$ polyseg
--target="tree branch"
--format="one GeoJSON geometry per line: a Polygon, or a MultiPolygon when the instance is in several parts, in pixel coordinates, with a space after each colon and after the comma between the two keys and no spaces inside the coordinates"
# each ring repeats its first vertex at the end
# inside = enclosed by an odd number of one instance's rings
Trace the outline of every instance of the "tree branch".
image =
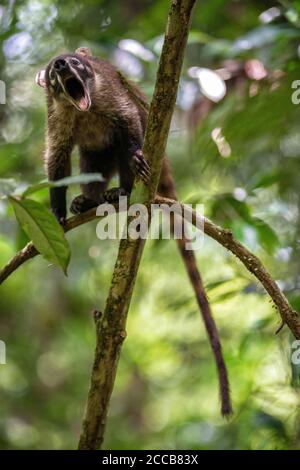
{"type": "MultiPolygon", "coordinates": [[[[142,238],[134,239],[127,238],[120,241],[119,251],[112,279],[111,287],[104,312],[96,327],[97,339],[94,364],[92,372],[91,381],[79,444],[79,449],[96,449],[101,447],[103,441],[107,414],[116,374],[121,347],[126,334],[126,321],[137,273],[145,243],[142,238]]],[[[143,153],[151,165],[151,179],[150,184],[146,186],[139,184],[132,190],[131,201],[144,203],[149,207],[156,193],[176,98],[179,80],[189,29],[191,15],[195,0],[172,0],[170,8],[163,47],[159,65],[154,93],[150,108],[143,148],[143,153]]],[[[131,221],[133,217],[127,217],[127,224],[131,221]]]]}
{"type": "MultiPolygon", "coordinates": [[[[275,333],[278,333],[285,324],[290,328],[296,339],[300,339],[300,320],[298,315],[292,308],[285,296],[271,276],[258,258],[239,242],[235,240],[231,232],[218,226],[208,219],[201,216],[187,206],[177,201],[157,196],[154,201],[155,204],[166,204],[169,206],[179,205],[180,209],[180,216],[189,214],[192,216],[190,222],[195,226],[202,227],[205,234],[213,239],[230,251],[243,263],[247,270],[251,272],[259,281],[263,286],[271,298],[278,309],[281,316],[282,323],[275,333]]],[[[16,254],[0,272],[0,285],[15,271],[28,260],[38,255],[39,253],[30,241],[21,251],[16,254]]],[[[95,219],[99,220],[103,217],[96,216],[96,210],[92,209],[86,213],[72,217],[67,221],[65,229],[66,232],[95,219]]],[[[115,205],[116,210],[118,211],[118,205],[115,205]]]]}

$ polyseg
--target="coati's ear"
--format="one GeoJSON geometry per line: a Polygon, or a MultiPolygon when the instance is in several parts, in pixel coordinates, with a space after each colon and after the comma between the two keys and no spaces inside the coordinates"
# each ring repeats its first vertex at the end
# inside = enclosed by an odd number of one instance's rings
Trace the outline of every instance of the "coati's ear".
{"type": "Polygon", "coordinates": [[[92,57],[92,53],[90,49],[86,47],[80,47],[75,50],[75,53],[81,55],[85,57],[92,57]]]}
{"type": "Polygon", "coordinates": [[[45,77],[46,72],[45,70],[41,70],[41,71],[37,73],[35,79],[35,83],[43,88],[46,88],[46,84],[45,77]]]}

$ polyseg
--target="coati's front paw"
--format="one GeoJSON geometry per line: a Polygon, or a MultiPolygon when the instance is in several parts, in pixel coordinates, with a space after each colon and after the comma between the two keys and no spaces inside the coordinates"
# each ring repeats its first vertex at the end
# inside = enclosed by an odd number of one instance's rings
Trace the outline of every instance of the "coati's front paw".
{"type": "Polygon", "coordinates": [[[108,190],[103,193],[103,198],[105,202],[112,203],[118,202],[120,197],[128,196],[129,195],[126,191],[126,190],[120,187],[116,187],[118,188],[112,188],[108,190]]]}
{"type": "Polygon", "coordinates": [[[92,208],[97,207],[98,203],[86,197],[82,194],[73,199],[70,208],[71,213],[75,215],[83,213],[87,211],[92,208]]]}
{"type": "Polygon", "coordinates": [[[64,226],[66,223],[66,212],[61,210],[62,209],[56,208],[52,208],[51,210],[55,217],[59,223],[60,225],[64,226]]]}
{"type": "Polygon", "coordinates": [[[145,158],[141,149],[139,149],[134,153],[132,161],[133,169],[134,172],[136,176],[140,178],[146,185],[149,183],[151,175],[151,170],[149,165],[145,158]]]}

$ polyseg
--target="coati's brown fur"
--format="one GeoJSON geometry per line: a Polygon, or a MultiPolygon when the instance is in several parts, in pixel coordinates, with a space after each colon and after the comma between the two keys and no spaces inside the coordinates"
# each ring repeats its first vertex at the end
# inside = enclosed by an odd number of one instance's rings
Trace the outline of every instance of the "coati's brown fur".
{"type": "MultiPolygon", "coordinates": [[[[140,176],[147,185],[150,173],[150,169],[141,152],[147,119],[147,104],[144,96],[137,86],[129,82],[109,62],[93,57],[88,49],[82,47],[73,54],[65,54],[55,58],[49,64],[46,70],[37,75],[37,83],[45,88],[47,94],[48,116],[45,162],[49,180],[58,180],[71,174],[71,154],[74,146],[78,145],[80,156],[80,168],[83,173],[97,172],[102,173],[105,181],[86,184],[82,186],[83,194],[74,200],[71,207],[73,213],[81,212],[97,205],[105,199],[109,200],[111,192],[107,191],[108,182],[115,173],[119,174],[121,188],[130,193],[136,175],[140,176]]],[[[227,415],[232,413],[227,372],[223,357],[218,333],[197,267],[194,253],[184,247],[187,241],[183,238],[177,242],[198,302],[216,361],[219,377],[222,414],[227,415]]],[[[66,216],[66,188],[57,187],[50,189],[51,209],[62,224],[66,216]]],[[[175,187],[168,162],[164,159],[158,191],[163,196],[176,199],[175,187]]]]}

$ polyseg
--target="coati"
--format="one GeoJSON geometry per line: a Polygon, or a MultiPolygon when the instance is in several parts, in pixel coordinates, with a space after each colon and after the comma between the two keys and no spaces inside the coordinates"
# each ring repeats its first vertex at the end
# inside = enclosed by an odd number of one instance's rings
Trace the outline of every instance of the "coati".
{"type": "MultiPolygon", "coordinates": [[[[82,194],[73,200],[70,209],[73,214],[81,213],[103,202],[117,199],[122,192],[130,193],[136,176],[142,179],[146,185],[149,181],[151,170],[142,153],[143,140],[147,121],[147,106],[145,97],[138,87],[124,78],[117,69],[108,62],[94,57],[87,48],[80,48],[73,53],[63,54],[51,60],[46,69],[37,74],[36,83],[46,89],[48,114],[45,160],[47,174],[50,181],[55,181],[70,175],[71,171],[71,154],[74,147],[78,145],[80,157],[80,171],[86,173],[100,172],[103,176],[105,181],[88,183],[82,186],[82,194]],[[119,176],[120,188],[107,190],[110,179],[116,172],[119,176]]],[[[216,361],[219,378],[222,415],[227,415],[232,412],[228,378],[218,333],[197,267],[194,252],[185,249],[186,241],[184,238],[177,241],[183,259],[198,302],[216,361]]],[[[60,223],[64,223],[66,216],[66,187],[50,188],[51,209],[60,223]]],[[[162,196],[177,199],[173,180],[168,161],[164,158],[158,190],[162,196]]]]}

